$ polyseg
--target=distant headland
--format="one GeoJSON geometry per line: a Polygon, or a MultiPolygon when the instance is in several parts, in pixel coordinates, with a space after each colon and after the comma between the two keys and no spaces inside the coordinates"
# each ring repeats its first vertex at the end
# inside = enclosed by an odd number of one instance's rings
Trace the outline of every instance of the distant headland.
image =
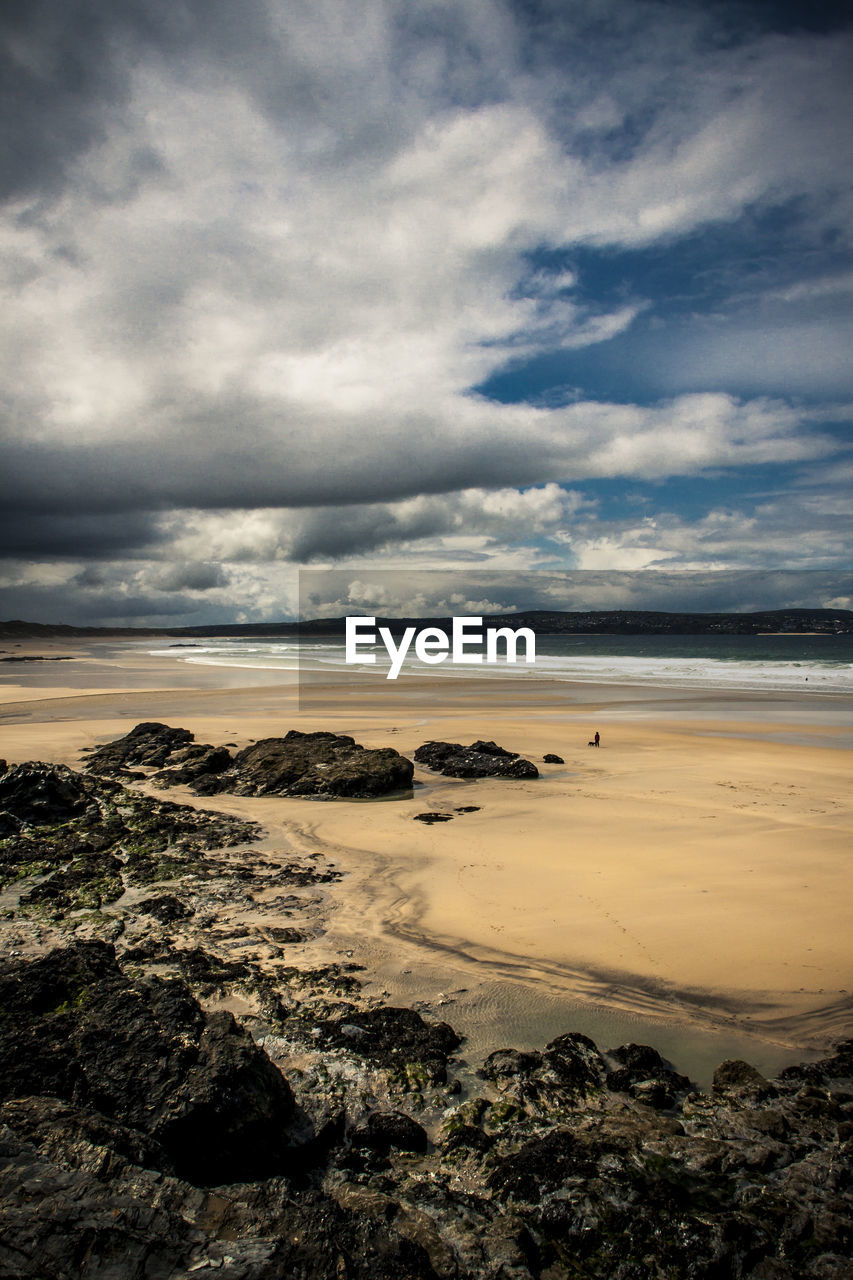
{"type": "MultiPolygon", "coordinates": [[[[527,611],[482,616],[483,626],[502,626],[511,620],[515,626],[527,626],[538,635],[600,634],[647,635],[736,635],[795,634],[838,635],[853,634],[853,610],[796,608],[764,611],[716,613],[616,610],[572,611],[527,611]]],[[[180,637],[344,637],[345,616],[330,619],[318,618],[299,621],[206,624],[197,626],[144,628],[77,626],[14,620],[0,622],[0,639],[53,638],[165,635],[180,637]]],[[[448,627],[450,617],[376,617],[376,626],[386,626],[395,634],[412,625],[448,627]]]]}

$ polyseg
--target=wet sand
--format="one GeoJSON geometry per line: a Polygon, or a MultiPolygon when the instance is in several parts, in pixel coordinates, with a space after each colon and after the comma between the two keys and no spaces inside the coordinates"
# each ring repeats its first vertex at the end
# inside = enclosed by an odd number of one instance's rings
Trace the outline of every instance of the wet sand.
{"type": "Polygon", "coordinates": [[[409,678],[392,689],[378,679],[303,686],[302,709],[293,673],[201,666],[135,649],[53,642],[26,646],[36,653],[74,654],[74,662],[8,664],[0,669],[1,754],[11,761],[38,758],[80,764],[82,748],[115,738],[144,718],[187,727],[202,741],[245,743],[295,727],[350,733],[367,746],[391,745],[409,756],[422,741],[491,739],[537,762],[542,778],[527,782],[451,780],[419,768],[411,797],[374,803],[221,797],[203,803],[176,789],[169,796],[252,817],[296,848],[320,850],[347,876],[330,890],[327,932],[307,949],[310,964],[349,953],[367,967],[373,989],[398,1002],[426,1002],[468,1034],[471,1048],[534,1044],[571,1028],[610,1043],[631,1039],[652,1042],[689,1070],[737,1053],[769,1069],[853,1032],[853,947],[848,936],[851,904],[850,700],[806,695],[737,695],[521,680],[409,678]],[[453,820],[427,827],[413,817],[427,811],[453,813],[453,820]],[[600,750],[586,746],[596,727],[603,737],[600,750]],[[564,765],[542,764],[546,752],[561,754],[564,765]]]}

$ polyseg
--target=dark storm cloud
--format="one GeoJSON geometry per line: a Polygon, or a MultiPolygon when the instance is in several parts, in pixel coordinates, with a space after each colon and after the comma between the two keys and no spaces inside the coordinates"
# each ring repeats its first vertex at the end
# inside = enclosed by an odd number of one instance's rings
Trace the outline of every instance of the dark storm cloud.
{"type": "Polygon", "coordinates": [[[44,513],[37,508],[44,502],[34,501],[33,507],[22,516],[15,508],[11,496],[0,514],[0,557],[43,557],[93,558],[155,551],[164,537],[157,527],[155,519],[150,513],[125,510],[103,515],[92,514],[89,500],[81,500],[82,511],[65,514],[44,513]]]}
{"type": "Polygon", "coordinates": [[[201,562],[171,563],[152,575],[152,587],[167,592],[191,591],[204,592],[228,585],[229,577],[221,565],[201,562]]]}
{"type": "MultiPolygon", "coordinates": [[[[194,404],[185,421],[138,438],[115,438],[90,444],[11,441],[6,447],[0,497],[8,515],[46,513],[72,518],[94,512],[100,515],[184,507],[222,509],[351,505],[397,500],[417,494],[439,494],[477,486],[525,485],[596,475],[645,475],[652,478],[741,463],[819,458],[833,453],[837,444],[818,429],[796,434],[809,415],[769,402],[742,405],[728,397],[688,397],[643,409],[620,405],[578,404],[548,414],[526,406],[496,405],[473,397],[458,403],[455,421],[444,421],[440,413],[410,409],[388,420],[349,414],[345,422],[327,422],[294,406],[291,421],[269,422],[269,409],[244,400],[209,405],[205,417],[194,404]]],[[[138,516],[138,529],[148,532],[144,516],[138,516]]]]}
{"type": "Polygon", "coordinates": [[[388,507],[354,507],[336,511],[315,511],[300,522],[288,548],[289,556],[298,563],[327,558],[334,559],[344,555],[360,554],[405,541],[425,538],[449,531],[453,526],[452,516],[444,509],[431,509],[415,512],[406,520],[388,507]]]}
{"type": "MultiPolygon", "coordinates": [[[[151,520],[140,511],[185,507],[225,509],[356,504],[404,498],[419,493],[439,493],[476,484],[535,483],[562,466],[560,441],[525,442],[496,435],[489,456],[483,454],[483,440],[448,439],[445,454],[429,446],[441,424],[413,415],[406,434],[393,430],[385,448],[367,447],[358,455],[358,442],[374,423],[352,429],[349,441],[328,439],[328,445],[344,451],[318,468],[315,451],[325,435],[319,423],[313,436],[305,426],[260,440],[246,426],[247,412],[217,435],[211,424],[202,441],[179,435],[82,447],[10,444],[5,451],[5,473],[0,482],[0,500],[9,515],[31,516],[45,511],[65,517],[70,524],[56,523],[56,547],[61,546],[71,522],[95,536],[98,528],[133,542],[132,530],[148,539],[151,520]],[[121,513],[136,512],[123,531],[121,513]],[[100,518],[86,519],[95,510],[100,518]]],[[[51,525],[45,517],[39,524],[47,539],[51,525]]]]}

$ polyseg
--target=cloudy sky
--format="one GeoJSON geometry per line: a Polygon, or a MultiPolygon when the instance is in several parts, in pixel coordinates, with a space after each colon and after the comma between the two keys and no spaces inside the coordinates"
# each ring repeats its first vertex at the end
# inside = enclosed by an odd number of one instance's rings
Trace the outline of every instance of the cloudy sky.
{"type": "Polygon", "coordinates": [[[374,569],[529,573],[533,570],[819,570],[817,603],[843,603],[850,561],[853,245],[853,21],[848,4],[724,0],[21,0],[2,5],[0,189],[0,413],[3,427],[1,617],[148,626],[292,616],[300,566],[345,568],[362,581],[374,569]]]}

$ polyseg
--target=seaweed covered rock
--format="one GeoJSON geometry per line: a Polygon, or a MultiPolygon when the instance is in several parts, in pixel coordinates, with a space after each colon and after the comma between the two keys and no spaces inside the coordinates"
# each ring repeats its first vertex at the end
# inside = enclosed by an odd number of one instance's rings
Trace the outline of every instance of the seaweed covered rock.
{"type": "Polygon", "coordinates": [[[460,1043],[460,1038],[450,1025],[444,1022],[428,1023],[413,1009],[388,1006],[362,1011],[356,1016],[329,1021],[319,1027],[321,1044],[345,1049],[358,1056],[370,1059],[380,1064],[405,1070],[407,1063],[421,1067],[430,1083],[444,1083],[447,1078],[447,1064],[449,1056],[460,1043]]]}
{"type": "Polygon", "coordinates": [[[191,918],[194,913],[193,908],[172,894],[161,894],[139,901],[136,905],[137,912],[150,916],[162,924],[170,924],[191,918]]]}
{"type": "Polygon", "coordinates": [[[715,1094],[722,1095],[732,1094],[736,1096],[751,1095],[763,1098],[774,1092],[770,1082],[752,1065],[738,1059],[727,1059],[716,1068],[713,1078],[713,1090],[715,1094]]]}
{"type": "Polygon", "coordinates": [[[609,1057],[615,1060],[618,1065],[607,1073],[607,1088],[614,1092],[626,1091],[638,1100],[658,1109],[672,1108],[677,1096],[685,1094],[696,1088],[689,1078],[681,1074],[651,1046],[630,1043],[609,1051],[609,1057]]]}
{"type": "MultiPolygon", "coordinates": [[[[833,1054],[816,1062],[797,1064],[783,1070],[778,1078],[782,1081],[792,1083],[800,1082],[813,1085],[826,1085],[840,1078],[848,1078],[853,1080],[853,1039],[846,1039],[836,1044],[833,1054]]],[[[718,1081],[715,1074],[715,1087],[718,1081]]]]}
{"type": "Polygon", "coordinates": [[[428,1135],[422,1126],[405,1113],[395,1111],[391,1112],[374,1112],[369,1115],[364,1125],[351,1131],[350,1140],[353,1146],[370,1148],[379,1152],[387,1152],[392,1149],[416,1153],[426,1153],[428,1146],[428,1135]]]}
{"type": "Polygon", "coordinates": [[[77,908],[99,909],[119,899],[128,886],[155,882],[201,869],[206,851],[257,839],[260,827],[247,821],[144,796],[107,777],[76,772],[66,767],[33,762],[14,766],[0,777],[0,884],[22,883],[21,906],[28,912],[55,919],[77,908]]]}
{"type": "Polygon", "coordinates": [[[150,1160],[196,1183],[232,1182],[267,1175],[284,1167],[294,1109],[293,1095],[285,1078],[228,1013],[205,1015],[182,982],[132,980],[120,969],[111,946],[93,941],[54,951],[34,961],[9,963],[0,968],[0,1099],[34,1096],[57,1097],[145,1136],[150,1160]]]}
{"type": "Polygon", "coordinates": [[[459,778],[486,778],[533,779],[539,776],[536,766],[516,753],[510,752],[492,742],[478,740],[467,747],[460,744],[437,741],[430,741],[415,749],[414,758],[416,762],[444,775],[459,778]]]}
{"type": "Polygon", "coordinates": [[[579,1033],[568,1033],[550,1042],[544,1051],[521,1052],[510,1049],[497,1050],[487,1057],[480,1072],[482,1077],[493,1082],[502,1094],[540,1114],[571,1108],[600,1090],[604,1083],[606,1068],[604,1060],[593,1041],[579,1033]]]}

